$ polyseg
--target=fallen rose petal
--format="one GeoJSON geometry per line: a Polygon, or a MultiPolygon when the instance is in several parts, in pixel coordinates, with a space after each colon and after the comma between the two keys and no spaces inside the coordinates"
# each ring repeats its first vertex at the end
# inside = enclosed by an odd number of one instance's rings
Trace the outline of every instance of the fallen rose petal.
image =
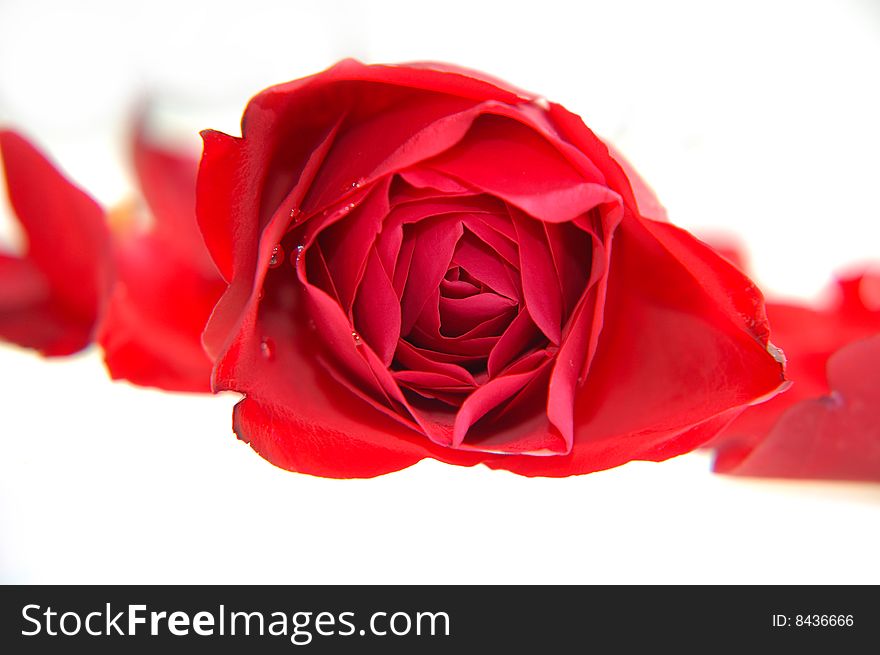
{"type": "Polygon", "coordinates": [[[850,343],[834,353],[827,361],[827,380],[831,393],[799,401],[784,411],[767,434],[755,444],[747,445],[730,442],[719,449],[715,462],[715,471],[747,476],[880,482],[880,334],[873,337],[850,343]]]}
{"type": "Polygon", "coordinates": [[[837,281],[834,297],[826,306],[817,308],[781,303],[768,303],[767,310],[775,341],[784,351],[792,386],[786,393],[748,409],[708,445],[716,451],[715,472],[750,476],[877,480],[880,476],[876,453],[880,439],[875,431],[880,419],[876,412],[875,392],[879,387],[876,372],[880,367],[875,335],[880,334],[880,308],[870,302],[872,289],[880,282],[880,275],[866,273],[841,278],[837,281]]]}
{"type": "Polygon", "coordinates": [[[209,256],[197,226],[195,208],[196,158],[164,148],[149,139],[142,116],[133,134],[133,156],[139,187],[149,208],[151,221],[145,226],[123,225],[113,233],[113,239],[117,276],[98,335],[108,370],[113,378],[174,391],[209,392],[212,363],[202,345],[201,336],[210,314],[225,286],[209,256]]]}
{"type": "Polygon", "coordinates": [[[11,131],[0,131],[0,146],[8,195],[14,213],[23,228],[27,243],[22,257],[0,254],[0,338],[38,351],[47,356],[62,356],[77,352],[90,344],[111,277],[109,242],[102,209],[90,196],[67,180],[49,161],[21,136],[11,131]]]}

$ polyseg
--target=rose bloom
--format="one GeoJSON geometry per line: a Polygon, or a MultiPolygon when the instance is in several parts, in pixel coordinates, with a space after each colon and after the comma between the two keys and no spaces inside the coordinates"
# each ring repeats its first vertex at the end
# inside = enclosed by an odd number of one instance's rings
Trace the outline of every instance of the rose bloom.
{"type": "Polygon", "coordinates": [[[367,477],[400,469],[427,457],[465,466],[480,463],[526,475],[563,476],[609,468],[635,459],[663,460],[702,445],[748,405],[775,393],[783,382],[783,366],[770,348],[761,294],[743,274],[699,240],[666,222],[646,186],[576,116],[560,106],[475,73],[444,65],[366,66],[349,59],[320,74],[266,89],[247,105],[240,138],[206,130],[198,181],[197,214],[206,244],[228,287],[209,320],[202,339],[214,363],[213,388],[245,394],[234,410],[234,432],[273,464],[292,470],[329,477],[367,477]]]}

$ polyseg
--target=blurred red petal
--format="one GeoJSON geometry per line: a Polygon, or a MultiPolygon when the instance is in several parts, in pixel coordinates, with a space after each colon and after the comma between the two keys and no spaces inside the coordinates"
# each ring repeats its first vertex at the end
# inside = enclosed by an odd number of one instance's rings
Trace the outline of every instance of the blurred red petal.
{"type": "MultiPolygon", "coordinates": [[[[209,392],[212,364],[201,343],[201,336],[208,318],[225,285],[216,273],[214,277],[206,277],[190,259],[184,259],[159,235],[144,234],[140,235],[118,235],[115,253],[118,275],[98,336],[108,370],[114,379],[124,379],[136,384],[176,391],[209,392]]],[[[193,254],[193,260],[205,255],[204,247],[193,254]]]]}
{"type": "MultiPolygon", "coordinates": [[[[843,387],[851,388],[855,381],[845,372],[853,366],[852,355],[843,355],[854,343],[880,333],[880,309],[870,304],[870,286],[880,280],[880,276],[868,273],[848,276],[837,281],[835,297],[822,308],[770,302],[766,305],[774,342],[784,351],[787,361],[787,375],[792,381],[792,387],[783,394],[748,409],[710,444],[716,451],[715,471],[722,473],[784,477],[811,477],[845,479],[867,479],[859,466],[853,466],[850,475],[843,468],[845,461],[830,457],[826,468],[811,463],[812,453],[831,448],[849,448],[853,460],[863,457],[871,462],[871,447],[863,433],[871,434],[870,427],[852,432],[848,438],[834,431],[844,424],[854,428],[861,415],[850,417],[851,405],[837,406],[827,398],[839,398],[843,387]],[[809,428],[800,422],[821,417],[822,423],[809,428]],[[839,358],[836,370],[841,388],[836,387],[831,363],[839,358]],[[794,425],[800,425],[801,443],[795,440],[794,425]],[[830,403],[828,412],[818,409],[830,403]]],[[[866,344],[854,350],[865,355],[866,361],[880,364],[866,344]]],[[[865,380],[873,379],[867,371],[865,380]]]]}
{"type": "Polygon", "coordinates": [[[210,392],[212,363],[202,345],[202,333],[215,304],[226,286],[210,258],[198,228],[195,212],[197,161],[184,152],[161,146],[147,135],[144,118],[140,118],[133,135],[133,160],[140,187],[151,213],[151,225],[143,230],[122,229],[113,235],[117,277],[98,336],[108,370],[113,378],[174,391],[210,392]]]}
{"type": "Polygon", "coordinates": [[[190,264],[194,269],[202,271],[206,277],[217,277],[217,271],[206,249],[204,240],[195,217],[196,207],[196,182],[199,162],[197,156],[179,147],[163,146],[150,137],[147,130],[146,115],[138,117],[132,137],[132,156],[139,189],[150,211],[153,221],[153,233],[163,240],[167,246],[190,264]]]}
{"type": "Polygon", "coordinates": [[[866,481],[880,482],[880,334],[848,344],[836,352],[827,361],[827,378],[831,394],[799,401],[784,411],[765,437],[755,444],[745,445],[730,441],[719,450],[715,463],[715,471],[737,475],[766,477],[866,481]]]}
{"type": "Polygon", "coordinates": [[[91,197],[68,181],[49,161],[21,136],[11,131],[0,131],[0,145],[10,203],[26,235],[28,249],[19,263],[11,264],[12,257],[4,256],[6,262],[0,269],[0,288],[17,290],[0,292],[0,336],[23,346],[33,348],[49,356],[67,355],[89,346],[110,280],[111,263],[103,210],[91,197]]]}

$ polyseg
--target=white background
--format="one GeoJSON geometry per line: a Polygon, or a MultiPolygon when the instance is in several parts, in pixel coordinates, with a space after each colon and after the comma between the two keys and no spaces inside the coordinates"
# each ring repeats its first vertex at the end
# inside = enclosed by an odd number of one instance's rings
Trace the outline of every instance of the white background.
{"type": "MultiPolygon", "coordinates": [[[[441,59],[486,71],[565,104],[621,149],[657,191],[675,222],[696,231],[734,233],[749,246],[755,276],[771,295],[816,298],[833,271],[880,256],[880,90],[880,2],[474,2],[245,2],[0,0],[0,123],[22,129],[44,145],[71,176],[107,203],[118,202],[130,187],[122,141],[133,102],[147,94],[156,99],[169,129],[198,146],[195,131],[210,126],[234,133],[246,99],[267,85],[314,72],[349,54],[371,62],[441,59]]],[[[97,352],[53,363],[12,347],[0,347],[0,582],[407,582],[880,582],[880,486],[738,480],[711,475],[707,457],[696,453],[661,464],[633,463],[608,472],[560,480],[524,479],[505,472],[453,467],[430,461],[372,481],[334,481],[287,473],[264,462],[230,433],[232,395],[212,397],[167,394],[107,381],[97,352]]],[[[19,237],[4,208],[0,237],[14,247],[19,237]]]]}

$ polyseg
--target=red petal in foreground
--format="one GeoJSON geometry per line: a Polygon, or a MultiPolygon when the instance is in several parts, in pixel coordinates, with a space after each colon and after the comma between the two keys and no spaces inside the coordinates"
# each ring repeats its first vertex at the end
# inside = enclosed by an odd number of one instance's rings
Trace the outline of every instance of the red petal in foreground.
{"type": "Polygon", "coordinates": [[[117,268],[117,278],[98,337],[108,370],[114,379],[126,379],[136,384],[176,391],[209,392],[212,363],[202,347],[201,336],[208,318],[225,285],[210,258],[199,233],[195,215],[195,192],[197,161],[192,156],[159,147],[147,137],[143,124],[139,124],[134,136],[134,161],[140,187],[152,215],[153,223],[147,230],[134,231],[121,229],[114,236],[114,252],[117,268]]]}
{"type": "MultiPolygon", "coordinates": [[[[406,468],[426,457],[463,465],[474,465],[482,459],[479,453],[469,453],[439,446],[397,421],[387,417],[359,398],[352,396],[349,389],[330,375],[315,354],[321,350],[315,334],[301,322],[292,329],[291,321],[270,309],[262,313],[260,345],[256,350],[248,343],[255,335],[243,333],[221,365],[253,371],[252,386],[244,399],[235,408],[233,426],[236,434],[261,455],[279,467],[318,476],[336,478],[370,477],[406,468]]],[[[290,289],[289,297],[296,297],[296,290],[290,289]]]]}
{"type": "Polygon", "coordinates": [[[663,222],[624,220],[614,240],[603,328],[592,367],[575,400],[575,441],[570,455],[553,457],[509,457],[492,459],[488,465],[531,476],[566,476],[610,468],[634,459],[659,461],[688,452],[710,439],[740,412],[742,405],[776,392],[783,383],[782,366],[767,351],[767,324],[761,314],[760,293],[745,276],[688,233],[663,222]],[[719,286],[725,287],[727,303],[717,304],[719,286]]]}
{"type": "Polygon", "coordinates": [[[0,145],[10,203],[24,230],[27,240],[26,254],[21,258],[0,254],[0,338],[38,351],[47,356],[69,355],[89,346],[110,279],[109,241],[101,207],[89,196],[66,179],[49,161],[21,136],[11,131],[0,131],[0,145]]]}

